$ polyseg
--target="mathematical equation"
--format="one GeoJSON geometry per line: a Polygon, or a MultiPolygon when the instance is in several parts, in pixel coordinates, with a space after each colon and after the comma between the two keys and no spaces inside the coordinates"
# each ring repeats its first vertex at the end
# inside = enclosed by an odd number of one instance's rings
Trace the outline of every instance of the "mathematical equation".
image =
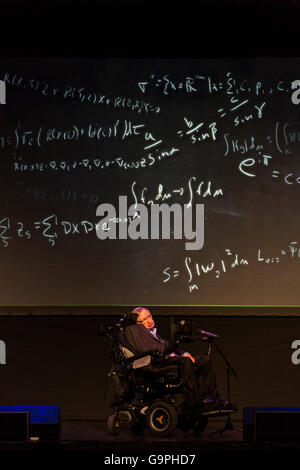
{"type": "MultiPolygon", "coordinates": [[[[184,92],[188,95],[196,95],[209,97],[218,96],[225,102],[220,102],[216,109],[215,122],[211,122],[208,126],[216,128],[218,118],[230,118],[234,127],[240,126],[256,119],[262,119],[264,110],[271,102],[274,97],[280,95],[286,95],[291,93],[291,83],[287,80],[273,80],[270,85],[260,79],[253,80],[245,79],[241,79],[234,76],[232,72],[227,72],[221,80],[217,79],[210,75],[194,74],[184,77],[181,81],[170,77],[168,73],[160,75],[156,74],[151,74],[149,79],[137,82],[138,90],[144,94],[153,89],[158,89],[162,91],[162,94],[167,96],[179,91],[184,92]]],[[[201,134],[195,135],[190,128],[186,134],[189,135],[193,143],[204,140],[201,134]]],[[[190,118],[189,121],[185,118],[187,122],[192,122],[195,129],[200,128],[205,123],[201,122],[196,122],[195,118],[190,118]]],[[[179,130],[178,133],[181,138],[184,134],[184,130],[179,130]]],[[[212,128],[205,132],[205,136],[209,135],[212,128]]]]}
{"type": "Polygon", "coordinates": [[[157,149],[153,152],[141,157],[140,159],[132,161],[128,161],[129,159],[125,157],[119,156],[111,160],[96,158],[98,157],[84,158],[80,160],[66,161],[57,161],[55,160],[48,163],[42,162],[29,163],[17,162],[12,162],[13,171],[18,172],[33,172],[56,171],[70,172],[77,169],[86,169],[90,171],[97,170],[104,170],[112,167],[116,167],[123,170],[145,168],[150,167],[157,163],[161,162],[179,152],[179,148],[172,147],[171,149],[163,151],[157,149]]]}
{"type": "Polygon", "coordinates": [[[142,136],[145,144],[144,149],[154,148],[164,141],[155,137],[152,132],[145,130],[146,125],[137,123],[127,120],[122,120],[117,119],[111,126],[107,126],[89,123],[85,128],[77,124],[72,124],[69,129],[45,128],[41,126],[35,130],[23,129],[20,120],[11,135],[0,135],[0,147],[3,149],[7,147],[11,147],[15,150],[26,147],[30,148],[34,146],[41,147],[45,144],[61,142],[76,142],[85,138],[94,141],[99,141],[105,139],[109,139],[118,138],[123,141],[131,136],[142,136]]]}
{"type": "Polygon", "coordinates": [[[194,176],[190,177],[185,185],[171,188],[172,189],[167,189],[163,184],[159,183],[157,185],[157,189],[153,191],[147,186],[141,186],[141,182],[134,181],[131,185],[131,193],[135,204],[141,203],[146,205],[155,204],[159,204],[163,202],[172,200],[174,197],[181,198],[185,198],[184,204],[187,204],[188,207],[194,203],[195,198],[219,198],[224,196],[224,190],[220,187],[215,187],[211,180],[202,180],[194,176]],[[139,185],[141,189],[137,189],[139,185]]]}
{"type": "Polygon", "coordinates": [[[77,191],[71,188],[64,188],[60,189],[50,186],[34,186],[26,185],[25,186],[23,182],[19,182],[11,187],[4,185],[0,188],[2,192],[8,195],[14,194],[15,195],[20,195],[23,197],[28,197],[35,200],[52,201],[62,201],[74,203],[84,203],[88,205],[94,205],[101,202],[101,195],[97,193],[85,191],[86,192],[77,191]]]}
{"type": "MultiPolygon", "coordinates": [[[[25,148],[41,147],[47,144],[77,142],[83,138],[92,142],[111,141],[118,139],[122,142],[131,137],[140,136],[143,141],[143,150],[136,151],[138,158],[131,152],[115,150],[96,153],[90,151],[77,157],[75,149],[73,161],[46,155],[38,161],[33,161],[29,158],[14,154],[12,165],[12,171],[26,173],[52,171],[69,173],[79,169],[96,171],[114,168],[125,170],[148,168],[180,152],[182,158],[190,154],[195,158],[206,160],[210,157],[202,153],[196,154],[194,148],[208,141],[218,149],[222,143],[225,147],[224,156],[239,155],[244,156],[237,164],[239,172],[246,177],[255,178],[262,168],[267,170],[270,177],[289,186],[300,183],[300,172],[281,170],[280,163],[275,166],[273,153],[275,149],[281,155],[292,155],[293,150],[297,151],[300,140],[300,131],[297,124],[277,121],[275,125],[263,121],[265,137],[235,133],[235,128],[254,120],[262,120],[266,108],[276,96],[291,94],[291,84],[289,80],[276,79],[238,78],[230,71],[221,73],[220,78],[211,73],[183,74],[181,80],[174,79],[170,73],[153,73],[145,80],[133,81],[134,88],[138,83],[138,91],[144,95],[154,89],[160,89],[166,96],[178,90],[194,96],[198,94],[201,99],[203,94],[212,100],[213,105],[209,111],[210,118],[205,120],[196,112],[172,119],[172,126],[169,130],[176,141],[171,145],[166,143],[163,135],[157,135],[146,124],[135,119],[113,119],[111,125],[94,123],[83,125],[72,123],[64,128],[40,126],[35,129],[28,128],[19,121],[16,127],[7,135],[0,135],[0,149],[12,148],[16,151],[25,148]],[[220,119],[230,115],[233,120],[229,126],[220,119]],[[188,139],[193,145],[193,150],[182,143],[188,139]]],[[[106,94],[93,92],[86,89],[67,86],[55,87],[38,78],[30,78],[6,72],[3,79],[6,84],[25,90],[32,90],[44,96],[59,97],[70,99],[74,102],[98,104],[116,108],[122,107],[141,112],[141,102],[119,97],[114,99],[106,94]]],[[[165,119],[167,109],[156,108],[144,106],[146,114],[152,112],[165,119]]],[[[163,121],[159,129],[163,131],[163,121]]],[[[222,152],[218,156],[221,162],[222,152]]]]}
{"type": "Polygon", "coordinates": [[[260,140],[259,143],[254,135],[242,138],[240,137],[235,137],[233,133],[225,133],[223,137],[225,147],[224,156],[229,157],[236,154],[245,157],[238,165],[239,171],[244,175],[250,177],[256,177],[258,168],[262,166],[268,167],[269,175],[273,178],[279,179],[289,185],[298,184],[300,183],[299,175],[294,170],[290,172],[286,170],[283,172],[279,169],[272,169],[274,159],[272,154],[276,153],[278,155],[286,158],[287,155],[293,157],[292,151],[296,145],[300,143],[300,132],[295,124],[276,122],[273,129],[266,136],[264,141],[260,140]]]}
{"type": "Polygon", "coordinates": [[[66,100],[72,100],[73,103],[89,104],[94,105],[100,105],[108,107],[128,109],[138,113],[152,113],[156,114],[160,113],[160,107],[145,101],[127,97],[113,97],[98,91],[90,91],[82,87],[65,86],[61,88],[52,85],[40,79],[34,78],[27,78],[11,73],[6,72],[2,79],[4,82],[15,87],[31,90],[38,93],[42,96],[49,97],[59,97],[66,100]]]}
{"type": "Polygon", "coordinates": [[[154,73],[150,75],[149,79],[137,82],[138,90],[144,94],[148,92],[152,88],[158,89],[165,95],[180,91],[188,94],[192,94],[204,92],[211,94],[219,93],[231,96],[234,94],[239,95],[267,96],[279,93],[287,93],[291,94],[291,82],[279,79],[269,85],[262,80],[257,80],[251,81],[248,79],[239,79],[233,76],[232,72],[227,72],[225,77],[220,80],[209,75],[192,74],[180,80],[170,77],[169,73],[159,75],[154,73]]]}
{"type": "Polygon", "coordinates": [[[185,257],[183,261],[183,268],[167,266],[162,271],[162,277],[161,282],[164,284],[171,284],[175,279],[180,278],[187,284],[188,293],[199,290],[199,284],[203,278],[210,277],[217,279],[221,279],[233,270],[245,269],[249,269],[255,264],[267,265],[271,266],[281,263],[283,259],[287,259],[295,261],[300,261],[300,247],[298,241],[291,241],[287,247],[283,249],[279,249],[277,253],[267,253],[267,251],[260,248],[256,250],[255,257],[251,256],[251,262],[249,256],[246,257],[231,249],[225,249],[223,255],[218,259],[203,263],[191,257],[185,257]]]}
{"type": "Polygon", "coordinates": [[[30,228],[28,223],[21,221],[12,222],[11,217],[5,217],[0,220],[0,242],[4,248],[7,248],[14,237],[21,238],[25,240],[30,240],[33,236],[33,232],[39,231],[44,238],[48,241],[51,246],[54,246],[59,236],[86,235],[94,233],[96,237],[96,223],[87,220],[83,220],[79,222],[64,220],[60,220],[56,213],[39,220],[37,220],[32,223],[30,228]]]}

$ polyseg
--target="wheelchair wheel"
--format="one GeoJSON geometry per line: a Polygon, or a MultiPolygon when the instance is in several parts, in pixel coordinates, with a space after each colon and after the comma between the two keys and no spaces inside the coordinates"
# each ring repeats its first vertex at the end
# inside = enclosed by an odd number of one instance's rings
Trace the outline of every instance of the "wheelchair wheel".
{"type": "Polygon", "coordinates": [[[107,422],[107,428],[110,434],[115,435],[117,435],[119,432],[119,419],[117,415],[113,414],[109,416],[107,422]]]}
{"type": "Polygon", "coordinates": [[[157,402],[148,409],[146,417],[146,424],[151,433],[157,436],[164,437],[171,434],[177,426],[177,413],[174,407],[164,402],[157,402]]]}

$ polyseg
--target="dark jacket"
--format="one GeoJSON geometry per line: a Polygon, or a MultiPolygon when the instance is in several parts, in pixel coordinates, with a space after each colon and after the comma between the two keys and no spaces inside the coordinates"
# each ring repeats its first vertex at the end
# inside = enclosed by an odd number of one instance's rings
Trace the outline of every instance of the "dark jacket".
{"type": "Polygon", "coordinates": [[[166,353],[170,345],[168,341],[162,338],[157,335],[157,339],[144,325],[136,324],[127,327],[125,331],[125,338],[129,345],[133,348],[136,353],[143,353],[149,351],[157,351],[161,353],[166,353]]]}

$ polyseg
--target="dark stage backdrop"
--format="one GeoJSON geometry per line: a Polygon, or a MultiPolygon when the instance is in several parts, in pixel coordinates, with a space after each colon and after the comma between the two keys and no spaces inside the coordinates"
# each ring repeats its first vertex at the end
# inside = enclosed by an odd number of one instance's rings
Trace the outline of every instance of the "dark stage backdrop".
{"type": "MultiPolygon", "coordinates": [[[[107,344],[99,340],[97,335],[100,323],[111,324],[112,319],[108,317],[15,317],[0,317],[0,372],[1,376],[0,403],[4,405],[56,405],[60,407],[62,419],[79,418],[94,419],[107,418],[109,411],[104,401],[105,376],[110,366],[109,349],[107,344]]],[[[231,378],[232,401],[238,402],[240,408],[236,418],[242,419],[242,407],[247,406],[299,406],[300,366],[300,354],[292,346],[296,339],[300,345],[299,328],[299,318],[227,318],[221,317],[209,318],[193,317],[193,327],[206,329],[220,335],[218,344],[228,358],[238,374],[240,379],[231,378]]],[[[222,394],[226,396],[226,376],[224,363],[218,353],[213,351],[213,360],[222,394]]],[[[157,317],[160,333],[168,338],[169,328],[169,317],[157,317]]],[[[186,347],[193,353],[207,351],[206,343],[186,347]]]]}
{"type": "Polygon", "coordinates": [[[0,62],[0,79],[6,83],[6,104],[0,104],[0,226],[1,284],[0,305],[112,305],[116,304],[245,305],[300,305],[299,235],[300,231],[299,211],[300,171],[299,157],[300,125],[297,86],[293,92],[291,83],[300,78],[299,58],[159,59],[95,59],[91,58],[15,59],[3,58],[0,62]],[[186,239],[152,239],[126,239],[127,230],[151,237],[150,222],[145,235],[134,210],[140,202],[149,213],[152,203],[194,207],[204,203],[204,221],[199,218],[197,238],[200,245],[204,225],[204,247],[196,250],[187,250],[186,239]],[[104,220],[108,235],[116,232],[116,239],[99,240],[94,226],[104,220]],[[112,204],[116,215],[96,216],[96,208],[103,203],[112,204]],[[119,196],[127,197],[127,206],[134,206],[131,216],[119,211],[119,196]]]}

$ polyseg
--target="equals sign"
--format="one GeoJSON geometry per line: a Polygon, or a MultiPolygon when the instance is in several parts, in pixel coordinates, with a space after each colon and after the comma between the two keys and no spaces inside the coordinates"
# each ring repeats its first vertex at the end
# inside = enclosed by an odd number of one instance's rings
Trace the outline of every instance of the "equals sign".
{"type": "MultiPolygon", "coordinates": [[[[224,108],[221,108],[217,110],[219,111],[217,112],[222,113],[220,112],[224,111],[224,108]]],[[[227,114],[225,111],[224,113],[219,116],[222,117],[226,115],[227,114]]]]}

